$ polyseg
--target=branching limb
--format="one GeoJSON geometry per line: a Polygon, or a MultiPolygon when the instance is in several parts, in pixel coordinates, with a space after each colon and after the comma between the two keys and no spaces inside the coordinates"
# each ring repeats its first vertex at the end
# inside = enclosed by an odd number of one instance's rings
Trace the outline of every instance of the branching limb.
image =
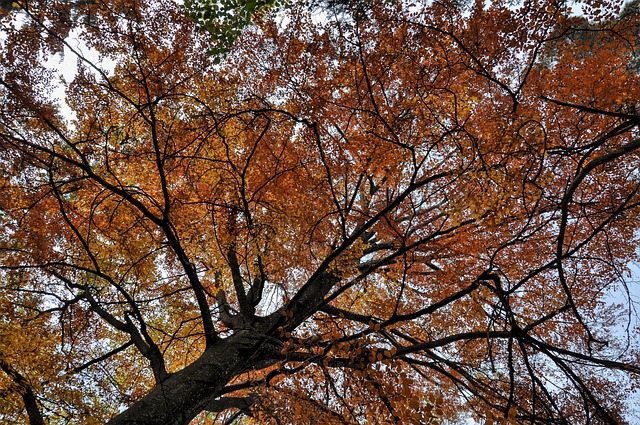
{"type": "Polygon", "coordinates": [[[4,358],[0,352],[0,367],[11,380],[19,388],[20,394],[24,403],[30,425],[45,425],[45,421],[32,388],[27,379],[10,365],[4,358]]]}
{"type": "Polygon", "coordinates": [[[217,302],[220,318],[220,319],[225,326],[230,329],[236,331],[245,327],[245,321],[243,316],[237,311],[232,308],[228,302],[225,291],[222,289],[220,289],[215,296],[217,302]]]}
{"type": "Polygon", "coordinates": [[[239,409],[242,411],[249,409],[255,401],[255,395],[251,395],[244,397],[221,397],[210,402],[205,406],[204,410],[212,412],[220,412],[224,411],[228,409],[239,409]]]}

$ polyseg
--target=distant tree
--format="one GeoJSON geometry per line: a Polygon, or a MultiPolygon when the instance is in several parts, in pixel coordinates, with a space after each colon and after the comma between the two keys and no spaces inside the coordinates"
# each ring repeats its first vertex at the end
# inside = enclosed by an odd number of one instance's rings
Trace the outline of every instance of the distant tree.
{"type": "Polygon", "coordinates": [[[579,17],[561,2],[369,2],[349,13],[317,15],[317,10],[296,3],[276,17],[265,10],[270,3],[256,3],[248,9],[264,12],[215,63],[216,39],[198,29],[174,0],[97,0],[89,2],[27,0],[0,18],[0,370],[0,422],[10,424],[159,424],[218,423],[303,424],[465,423],[468,417],[485,424],[616,424],[629,422],[630,392],[639,385],[638,327],[629,267],[637,258],[640,203],[639,77],[636,66],[639,11],[632,5],[586,2],[579,17]],[[57,102],[54,65],[61,52],[78,60],[78,72],[57,102]]]}

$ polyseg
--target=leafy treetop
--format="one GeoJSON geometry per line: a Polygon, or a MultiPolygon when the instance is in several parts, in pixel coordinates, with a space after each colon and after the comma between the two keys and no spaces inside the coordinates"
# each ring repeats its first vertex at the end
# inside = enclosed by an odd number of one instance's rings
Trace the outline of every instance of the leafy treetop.
{"type": "Polygon", "coordinates": [[[360,2],[324,11],[296,4],[278,15],[269,13],[268,3],[244,3],[229,19],[241,22],[224,57],[208,55],[220,46],[190,20],[173,0],[24,0],[2,15],[0,67],[0,418],[3,423],[60,424],[317,423],[462,423],[581,424],[630,422],[630,391],[637,388],[640,366],[629,265],[637,259],[640,196],[638,32],[638,3],[583,2],[580,16],[562,2],[360,2]],[[62,53],[77,60],[78,71],[71,81],[61,82],[51,67],[62,53]],[[51,99],[62,83],[63,99],[51,99]],[[260,11],[255,25],[244,25],[260,11]]]}

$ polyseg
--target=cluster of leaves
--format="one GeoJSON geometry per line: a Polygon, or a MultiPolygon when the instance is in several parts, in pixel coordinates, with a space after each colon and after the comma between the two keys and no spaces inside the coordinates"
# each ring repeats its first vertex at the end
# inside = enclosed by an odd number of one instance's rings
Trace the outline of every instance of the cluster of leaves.
{"type": "Polygon", "coordinates": [[[228,53],[243,30],[252,23],[255,17],[269,8],[285,6],[286,1],[270,0],[223,0],[219,1],[203,0],[186,0],[184,4],[190,18],[197,23],[199,28],[210,33],[215,44],[209,51],[212,55],[217,56],[228,53]]]}
{"type": "Polygon", "coordinates": [[[286,20],[267,12],[279,3],[186,3],[202,22],[195,24],[173,0],[27,0],[0,19],[0,169],[0,420],[6,423],[184,424],[189,423],[464,423],[470,418],[487,423],[555,424],[626,423],[627,394],[640,383],[640,350],[628,279],[630,262],[637,261],[640,202],[640,77],[636,65],[640,14],[632,3],[623,8],[601,1],[585,1],[584,16],[574,16],[562,2],[371,2],[351,13],[316,15],[302,2],[286,8],[286,20]],[[68,82],[59,82],[50,66],[61,52],[78,60],[78,73],[68,82]],[[64,87],[65,116],[49,93],[64,87]],[[628,295],[616,306],[611,295],[628,295]],[[254,27],[246,24],[262,12],[254,27]]]}
{"type": "Polygon", "coordinates": [[[196,24],[198,28],[211,34],[213,44],[207,52],[212,55],[215,62],[219,63],[223,56],[230,52],[234,44],[243,31],[252,24],[262,15],[269,12],[283,15],[294,6],[307,8],[313,11],[335,13],[346,13],[351,14],[356,13],[369,4],[371,0],[241,0],[223,0],[219,1],[205,0],[185,0],[184,6],[190,19],[196,24]]]}

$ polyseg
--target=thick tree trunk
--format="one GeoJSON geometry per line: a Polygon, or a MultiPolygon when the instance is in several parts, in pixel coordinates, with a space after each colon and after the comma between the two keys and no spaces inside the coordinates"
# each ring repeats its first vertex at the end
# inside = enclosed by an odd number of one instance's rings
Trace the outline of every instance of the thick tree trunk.
{"type": "Polygon", "coordinates": [[[263,367],[270,354],[275,354],[278,349],[261,334],[255,331],[241,330],[232,336],[217,342],[203,353],[199,359],[182,370],[170,376],[135,404],[109,421],[109,425],[128,425],[132,424],[143,425],[183,425],[187,424],[210,403],[218,396],[230,379],[257,364],[263,367]]]}

